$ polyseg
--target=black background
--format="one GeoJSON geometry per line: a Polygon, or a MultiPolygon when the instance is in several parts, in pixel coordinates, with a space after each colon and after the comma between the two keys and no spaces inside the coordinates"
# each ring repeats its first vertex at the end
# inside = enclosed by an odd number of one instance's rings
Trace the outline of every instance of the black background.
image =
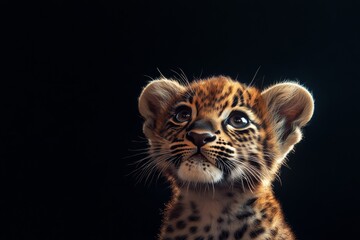
{"type": "Polygon", "coordinates": [[[2,1],[0,10],[1,30],[1,83],[0,90],[1,132],[0,145],[1,169],[0,192],[1,219],[6,222],[0,226],[0,239],[155,239],[161,220],[160,213],[170,194],[167,183],[162,179],[148,183],[141,182],[137,184],[135,176],[129,173],[136,167],[129,165],[142,157],[127,157],[136,153],[130,149],[146,148],[141,130],[141,119],[137,110],[137,96],[150,79],[160,76],[158,69],[168,78],[183,70],[189,79],[224,74],[249,84],[257,68],[261,67],[255,79],[255,85],[261,88],[286,79],[297,80],[311,90],[315,99],[315,115],[304,131],[306,137],[296,148],[296,153],[289,156],[288,166],[281,169],[282,184],[278,181],[274,184],[276,193],[282,204],[286,217],[299,239],[354,239],[358,233],[359,215],[359,117],[359,61],[360,23],[356,1],[212,1],[125,1],[103,2],[74,1],[69,3],[58,0],[44,3],[13,3],[2,1]]]}

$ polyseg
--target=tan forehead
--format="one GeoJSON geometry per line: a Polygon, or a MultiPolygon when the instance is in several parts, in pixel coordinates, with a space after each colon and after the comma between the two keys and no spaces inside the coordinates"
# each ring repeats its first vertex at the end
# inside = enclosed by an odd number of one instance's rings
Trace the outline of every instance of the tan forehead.
{"type": "Polygon", "coordinates": [[[253,106],[256,101],[259,97],[261,95],[259,90],[253,87],[249,87],[246,85],[226,77],[215,77],[209,79],[197,81],[192,83],[189,88],[189,89],[194,95],[202,104],[206,103],[210,106],[213,106],[217,104],[225,104],[232,105],[235,99],[239,104],[253,106]]]}
{"type": "Polygon", "coordinates": [[[232,80],[232,79],[225,77],[214,77],[212,78],[206,79],[198,81],[192,82],[191,86],[194,90],[201,91],[201,90],[206,91],[209,93],[216,93],[218,94],[222,92],[222,90],[230,88],[238,88],[242,89],[246,87],[245,85],[238,82],[232,80]]]}

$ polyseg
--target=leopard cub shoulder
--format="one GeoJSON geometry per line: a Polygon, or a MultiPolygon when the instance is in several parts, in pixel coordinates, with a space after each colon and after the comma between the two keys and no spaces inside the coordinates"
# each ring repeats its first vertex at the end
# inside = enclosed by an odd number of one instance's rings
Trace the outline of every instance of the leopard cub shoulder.
{"type": "Polygon", "coordinates": [[[285,239],[290,240],[295,238],[282,213],[281,206],[274,196],[271,185],[287,155],[302,138],[301,130],[311,119],[314,108],[314,101],[308,90],[293,81],[276,84],[264,90],[242,84],[227,77],[219,76],[192,82],[184,85],[174,80],[164,78],[152,81],[144,88],[139,98],[139,110],[144,119],[143,131],[149,142],[149,157],[144,163],[144,171],[155,169],[168,178],[174,194],[165,210],[159,239],[166,240],[194,239],[198,240],[223,239],[285,239]]]}

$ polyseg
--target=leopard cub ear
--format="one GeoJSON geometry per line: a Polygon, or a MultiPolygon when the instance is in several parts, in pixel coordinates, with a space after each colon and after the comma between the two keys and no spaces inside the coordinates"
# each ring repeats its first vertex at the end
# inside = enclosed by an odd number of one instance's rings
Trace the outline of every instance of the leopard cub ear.
{"type": "Polygon", "coordinates": [[[146,129],[154,129],[155,119],[160,116],[158,115],[168,107],[169,102],[176,96],[182,92],[185,88],[176,81],[163,78],[164,79],[159,79],[151,81],[143,90],[139,98],[138,103],[139,113],[143,116],[145,120],[144,125],[144,132],[146,136],[146,129]]]}
{"type": "Polygon", "coordinates": [[[301,128],[307,124],[313,115],[314,107],[314,101],[312,96],[309,91],[299,84],[291,82],[286,82],[284,83],[276,84],[267,89],[262,92],[262,96],[267,106],[270,116],[270,120],[275,128],[275,132],[278,140],[281,144],[281,152],[286,155],[291,149],[292,151],[294,145],[300,141],[302,137],[301,128]]]}

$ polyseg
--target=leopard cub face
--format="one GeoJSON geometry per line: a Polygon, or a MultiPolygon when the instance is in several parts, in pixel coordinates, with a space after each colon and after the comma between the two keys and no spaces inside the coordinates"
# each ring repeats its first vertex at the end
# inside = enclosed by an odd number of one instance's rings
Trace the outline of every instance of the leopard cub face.
{"type": "Polygon", "coordinates": [[[197,81],[187,85],[182,85],[173,80],[161,79],[153,81],[145,87],[139,99],[139,110],[145,120],[143,130],[149,140],[150,148],[149,152],[151,159],[144,164],[149,168],[155,168],[179,184],[209,184],[216,186],[232,185],[237,184],[250,189],[260,184],[270,184],[282,163],[285,156],[301,138],[301,129],[310,119],[313,112],[313,99],[309,92],[301,86],[295,83],[284,83],[275,85],[263,91],[240,83],[225,77],[215,77],[208,79],[197,81]]]}

